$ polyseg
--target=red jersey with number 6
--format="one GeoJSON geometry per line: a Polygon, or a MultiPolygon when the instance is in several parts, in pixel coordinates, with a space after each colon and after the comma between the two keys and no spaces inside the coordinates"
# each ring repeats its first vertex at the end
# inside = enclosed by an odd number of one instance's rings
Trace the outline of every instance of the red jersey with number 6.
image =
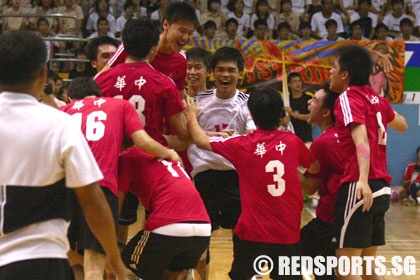
{"type": "Polygon", "coordinates": [[[86,99],[77,100],[59,109],[71,115],[80,127],[86,138],[100,169],[104,175],[104,179],[100,183],[101,186],[108,188],[118,197],[117,172],[118,156],[125,134],[131,136],[135,131],[144,129],[133,107],[127,101],[110,98],[84,98],[86,99]]]}
{"type": "Polygon", "coordinates": [[[238,173],[242,211],[234,230],[240,239],[251,241],[278,244],[293,244],[298,242],[300,238],[301,215],[303,207],[303,197],[297,169],[299,165],[305,168],[309,168],[311,164],[316,161],[314,157],[299,137],[291,133],[277,130],[258,130],[251,134],[224,139],[225,138],[212,138],[210,143],[213,151],[221,155],[232,162],[238,173]]]}
{"type": "Polygon", "coordinates": [[[150,64],[143,62],[137,62],[135,63],[126,63],[120,64],[98,76],[96,80],[100,87],[102,96],[122,98],[129,101],[135,108],[142,122],[147,133],[154,139],[164,145],[168,144],[163,136],[164,120],[168,120],[172,116],[181,112],[184,108],[180,95],[173,81],[155,69],[150,64]]]}

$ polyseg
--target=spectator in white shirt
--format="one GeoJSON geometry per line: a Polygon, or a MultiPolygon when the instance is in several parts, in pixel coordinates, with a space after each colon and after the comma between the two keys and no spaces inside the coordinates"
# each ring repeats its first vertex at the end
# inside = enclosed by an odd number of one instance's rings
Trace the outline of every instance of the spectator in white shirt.
{"type": "Polygon", "coordinates": [[[395,39],[395,40],[404,41],[419,41],[419,38],[415,36],[412,35],[414,27],[413,28],[413,23],[409,18],[405,18],[400,21],[400,27],[401,35],[397,36],[395,39]]]}
{"type": "Polygon", "coordinates": [[[363,32],[363,36],[369,38],[369,39],[373,39],[375,34],[375,28],[377,24],[378,16],[370,11],[371,5],[371,0],[359,0],[359,8],[357,13],[353,13],[350,18],[350,23],[357,21],[361,22],[363,32]]]}
{"type": "Polygon", "coordinates": [[[383,22],[388,28],[388,36],[390,36],[394,38],[400,35],[400,21],[405,18],[409,18],[408,17],[407,15],[403,13],[404,4],[404,0],[391,0],[391,6],[392,10],[389,14],[385,16],[383,22]]]}
{"type": "Polygon", "coordinates": [[[132,0],[127,0],[124,5],[124,14],[117,18],[116,23],[116,31],[115,35],[118,39],[119,38],[125,25],[127,21],[135,17],[134,11],[135,7],[134,2],[133,4],[132,0]]]}
{"type": "Polygon", "coordinates": [[[334,5],[333,4],[333,0],[321,0],[322,7],[322,11],[315,13],[312,17],[311,21],[312,31],[314,32],[313,36],[319,39],[326,38],[328,33],[326,29],[325,24],[329,19],[334,19],[337,24],[337,33],[341,33],[344,32],[343,26],[341,18],[337,13],[333,12],[334,5]]]}

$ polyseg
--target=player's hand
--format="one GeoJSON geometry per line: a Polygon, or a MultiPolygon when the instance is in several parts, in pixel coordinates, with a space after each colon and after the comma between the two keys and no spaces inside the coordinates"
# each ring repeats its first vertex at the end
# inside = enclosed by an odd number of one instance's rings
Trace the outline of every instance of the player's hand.
{"type": "Polygon", "coordinates": [[[235,131],[232,129],[227,129],[219,132],[207,131],[206,134],[211,137],[213,137],[213,136],[226,138],[231,136],[233,135],[235,131]]]}
{"type": "Polygon", "coordinates": [[[183,101],[186,108],[184,111],[187,117],[188,116],[192,117],[196,117],[200,111],[200,109],[199,105],[196,105],[193,98],[189,96],[186,96],[186,97],[183,101]]]}
{"type": "Polygon", "coordinates": [[[290,116],[293,112],[293,111],[291,107],[284,107],[284,109],[290,116]]]}
{"type": "Polygon", "coordinates": [[[124,263],[119,255],[117,255],[117,256],[113,258],[109,257],[106,265],[106,270],[108,271],[112,271],[112,272],[117,278],[115,279],[123,280],[127,279],[127,270],[124,263]]]}
{"type": "Polygon", "coordinates": [[[168,154],[167,159],[172,160],[174,160],[180,162],[182,165],[183,161],[182,160],[176,151],[172,149],[168,149],[168,154]]]}
{"type": "Polygon", "coordinates": [[[371,211],[369,210],[371,209],[373,202],[373,197],[372,192],[367,182],[362,181],[358,181],[356,185],[356,191],[357,199],[362,199],[363,197],[363,212],[371,211]]]}

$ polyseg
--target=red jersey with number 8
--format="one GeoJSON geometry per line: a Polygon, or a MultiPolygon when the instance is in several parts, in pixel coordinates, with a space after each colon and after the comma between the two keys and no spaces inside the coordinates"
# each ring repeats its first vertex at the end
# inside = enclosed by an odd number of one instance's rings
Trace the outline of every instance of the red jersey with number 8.
{"type": "Polygon", "coordinates": [[[102,95],[108,97],[122,98],[129,101],[135,108],[142,122],[147,133],[154,139],[164,145],[168,144],[162,134],[164,126],[163,120],[167,120],[172,116],[182,111],[184,108],[180,95],[173,81],[169,78],[153,68],[150,64],[143,62],[137,62],[135,63],[126,63],[120,64],[98,76],[95,81],[100,85],[102,95]]]}

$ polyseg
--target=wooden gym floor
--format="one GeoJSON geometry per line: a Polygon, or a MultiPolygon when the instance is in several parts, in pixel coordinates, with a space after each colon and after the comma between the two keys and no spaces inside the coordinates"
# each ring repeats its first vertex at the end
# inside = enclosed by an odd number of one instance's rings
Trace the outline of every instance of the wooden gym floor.
{"type": "MultiPolygon", "coordinates": [[[[402,257],[409,256],[413,256],[417,261],[417,275],[413,276],[383,276],[387,280],[409,280],[420,279],[420,206],[406,206],[402,205],[398,202],[391,202],[391,206],[386,215],[386,245],[378,248],[378,255],[383,256],[388,260],[397,255],[402,257]]],[[[221,229],[213,232],[210,247],[211,256],[210,269],[210,280],[229,280],[228,274],[233,258],[233,253],[231,237],[231,230],[221,229]]],[[[315,210],[306,204],[302,214],[302,227],[315,216],[315,210]]],[[[139,229],[139,225],[130,227],[129,238],[139,229]]],[[[391,263],[386,263],[387,268],[391,267],[391,263]]],[[[262,279],[269,279],[267,276],[262,279]]]]}

